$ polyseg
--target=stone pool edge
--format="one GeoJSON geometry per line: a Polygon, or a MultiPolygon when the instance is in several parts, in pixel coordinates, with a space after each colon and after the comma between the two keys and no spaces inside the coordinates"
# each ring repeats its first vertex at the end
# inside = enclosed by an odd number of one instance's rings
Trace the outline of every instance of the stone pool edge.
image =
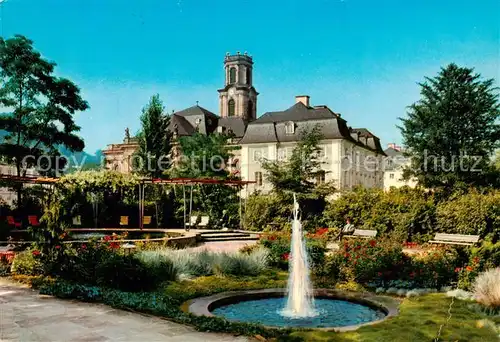
{"type": "MultiPolygon", "coordinates": [[[[398,299],[386,296],[381,296],[368,292],[352,292],[329,289],[318,289],[314,290],[314,297],[321,298],[340,299],[364,305],[383,311],[386,315],[384,318],[378,320],[355,325],[339,327],[313,328],[290,328],[298,330],[309,330],[332,331],[343,332],[357,330],[359,327],[377,324],[386,320],[399,314],[399,306],[400,302],[398,299]]],[[[277,297],[283,297],[286,293],[286,289],[280,288],[273,289],[248,290],[224,292],[209,296],[196,298],[189,301],[182,306],[187,305],[187,311],[195,315],[200,316],[219,317],[210,312],[218,307],[243,301],[277,297]]],[[[280,329],[280,327],[262,325],[268,328],[280,329]]]]}

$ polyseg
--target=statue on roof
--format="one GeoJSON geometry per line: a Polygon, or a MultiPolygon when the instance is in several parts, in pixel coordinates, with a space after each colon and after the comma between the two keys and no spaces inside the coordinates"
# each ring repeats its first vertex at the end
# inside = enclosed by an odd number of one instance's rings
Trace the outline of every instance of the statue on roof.
{"type": "Polygon", "coordinates": [[[125,139],[128,143],[130,139],[130,137],[129,128],[127,127],[125,130],[125,139]]]}

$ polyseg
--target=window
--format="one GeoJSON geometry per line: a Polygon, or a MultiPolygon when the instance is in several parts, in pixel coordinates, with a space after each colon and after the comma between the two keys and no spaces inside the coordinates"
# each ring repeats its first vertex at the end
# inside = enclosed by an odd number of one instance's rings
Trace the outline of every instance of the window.
{"type": "Polygon", "coordinates": [[[251,69],[247,67],[246,70],[246,83],[247,85],[251,85],[252,81],[251,76],[252,76],[251,71],[251,69]]]}
{"type": "Polygon", "coordinates": [[[394,179],[394,173],[390,173],[389,176],[390,179],[394,179]]]}
{"type": "Polygon", "coordinates": [[[247,109],[247,118],[253,118],[253,103],[250,99],[248,102],[247,109]]]}
{"type": "Polygon", "coordinates": [[[255,177],[256,185],[258,186],[262,186],[262,172],[255,172],[255,177]]]}
{"type": "Polygon", "coordinates": [[[295,125],[294,124],[292,121],[285,123],[285,130],[286,134],[294,134],[295,125]]]}
{"type": "Polygon", "coordinates": [[[230,99],[228,103],[228,116],[234,116],[235,114],[235,101],[232,99],[230,99]]]}
{"type": "Polygon", "coordinates": [[[262,158],[262,151],[260,150],[254,150],[253,153],[253,161],[260,161],[262,158]]]}
{"type": "Polygon", "coordinates": [[[285,160],[286,158],[286,153],[287,153],[286,149],[279,149],[278,152],[278,160],[281,161],[285,160]]]}
{"type": "Polygon", "coordinates": [[[316,178],[316,184],[324,184],[325,182],[325,172],[323,171],[319,171],[318,173],[317,171],[316,178]]]}
{"type": "Polygon", "coordinates": [[[231,84],[236,83],[236,69],[235,67],[231,67],[229,70],[229,83],[231,84]]]}

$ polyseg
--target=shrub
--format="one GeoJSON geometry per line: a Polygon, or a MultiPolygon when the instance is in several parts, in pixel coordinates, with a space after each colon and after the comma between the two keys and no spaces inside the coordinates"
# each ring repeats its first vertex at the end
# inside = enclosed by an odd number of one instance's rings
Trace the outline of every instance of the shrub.
{"type": "Polygon", "coordinates": [[[11,268],[11,272],[15,274],[28,275],[40,275],[44,274],[44,266],[41,262],[38,256],[40,251],[34,250],[27,250],[16,254],[12,263],[11,268]]]}
{"type": "Polygon", "coordinates": [[[439,204],[436,209],[437,224],[437,228],[441,231],[449,233],[466,234],[475,234],[479,235],[483,238],[487,238],[495,241],[500,238],[500,191],[493,191],[489,193],[482,194],[475,191],[472,191],[466,194],[462,194],[451,200],[439,204]]]}
{"type": "Polygon", "coordinates": [[[494,268],[496,269],[491,269],[479,275],[474,282],[473,291],[476,300],[481,304],[487,307],[491,308],[496,309],[500,308],[500,268],[494,268]]]}
{"type": "Polygon", "coordinates": [[[155,276],[149,273],[147,268],[134,255],[128,255],[124,256],[115,254],[109,257],[96,266],[96,277],[95,284],[99,286],[115,288],[125,291],[138,291],[149,290],[153,288],[157,285],[155,276]]]}
{"type": "Polygon", "coordinates": [[[220,275],[256,275],[261,273],[267,268],[269,252],[263,248],[259,248],[250,253],[217,253],[206,251],[195,252],[183,250],[170,250],[166,249],[153,252],[145,251],[138,254],[138,258],[142,260],[155,259],[157,264],[161,259],[171,265],[173,272],[177,277],[186,278],[205,276],[217,274],[220,275]]]}
{"type": "Polygon", "coordinates": [[[153,251],[148,251],[142,252],[137,254],[137,257],[147,269],[149,275],[153,277],[156,282],[169,281],[176,280],[177,276],[177,271],[174,266],[172,261],[164,257],[157,249],[153,251]]]}
{"type": "Polygon", "coordinates": [[[431,288],[439,288],[447,285],[456,280],[457,276],[456,274],[457,266],[461,264],[459,256],[455,248],[449,247],[438,247],[425,252],[424,254],[415,256],[410,259],[410,264],[403,278],[412,282],[412,286],[431,288]]]}

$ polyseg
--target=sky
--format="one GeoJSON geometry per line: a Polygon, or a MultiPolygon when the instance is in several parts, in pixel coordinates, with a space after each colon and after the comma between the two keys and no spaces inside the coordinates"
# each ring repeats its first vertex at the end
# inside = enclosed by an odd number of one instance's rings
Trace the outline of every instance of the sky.
{"type": "Polygon", "coordinates": [[[397,127],[399,117],[405,117],[407,106],[419,100],[419,82],[438,73],[441,67],[453,62],[462,66],[473,67],[486,78],[500,79],[500,1],[496,0],[306,0],[141,0],[0,0],[1,35],[7,38],[19,33],[33,40],[35,48],[46,58],[57,63],[55,74],[70,79],[78,85],[91,108],[75,116],[88,153],[122,141],[127,126],[133,134],[140,129],[139,116],[152,95],[159,94],[168,112],[180,110],[197,104],[218,114],[218,89],[224,86],[223,60],[226,53],[247,52],[254,58],[254,85],[259,93],[257,105],[258,116],[270,111],[284,110],[295,103],[294,95],[310,94],[312,105],[326,105],[346,119],[351,127],[365,127],[380,138],[384,145],[391,142],[401,143],[401,136],[397,127]]]}

